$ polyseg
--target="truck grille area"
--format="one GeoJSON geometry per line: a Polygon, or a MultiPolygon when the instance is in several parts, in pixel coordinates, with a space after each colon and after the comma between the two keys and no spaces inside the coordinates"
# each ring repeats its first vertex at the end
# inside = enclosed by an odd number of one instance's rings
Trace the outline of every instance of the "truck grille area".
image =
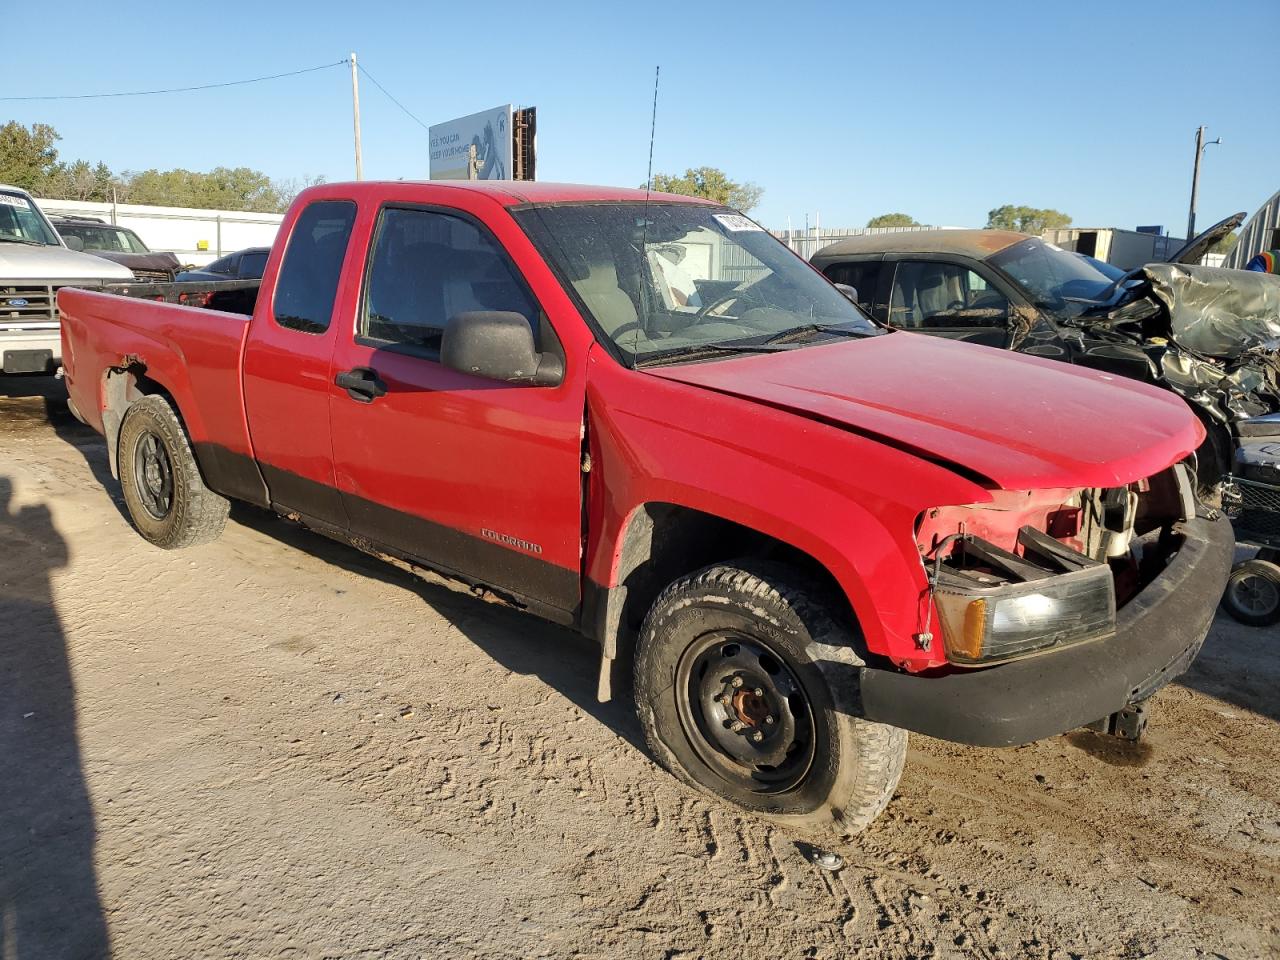
{"type": "Polygon", "coordinates": [[[85,281],[66,281],[47,283],[12,281],[8,282],[0,281],[0,334],[50,329],[56,329],[58,324],[58,313],[56,301],[57,292],[64,287],[77,287],[98,288],[102,286],[102,281],[89,280],[85,281]]]}

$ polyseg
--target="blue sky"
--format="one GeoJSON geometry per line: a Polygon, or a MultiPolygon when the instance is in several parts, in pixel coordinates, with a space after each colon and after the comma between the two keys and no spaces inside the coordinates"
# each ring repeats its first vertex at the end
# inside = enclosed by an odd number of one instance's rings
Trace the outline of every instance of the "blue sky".
{"type": "MultiPolygon", "coordinates": [[[[77,41],[10,43],[0,66],[1,95],[87,93],[199,84],[273,73],[339,60],[353,49],[369,72],[428,124],[508,102],[539,107],[539,178],[636,186],[645,179],[654,65],[663,67],[654,166],[665,173],[705,164],[765,187],[757,217],[772,227],[818,215],[825,226],[859,226],[876,213],[901,210],[924,222],[982,226],[988,209],[1004,203],[1057,207],[1083,225],[1165,224],[1177,236],[1185,231],[1195,127],[1202,123],[1225,144],[1207,149],[1197,220],[1202,226],[1239,209],[1251,213],[1280,186],[1280,148],[1274,46],[1280,31],[1280,2],[1190,3],[754,3],[401,3],[268,0],[165,5],[163,16],[104,15],[101,3],[9,4],[4,16],[10,37],[77,36],[77,41]]],[[[0,104],[0,121],[49,122],[60,131],[63,158],[103,159],[113,168],[252,166],[275,176],[353,176],[349,74],[341,68],[241,88],[130,99],[0,104]]],[[[426,177],[428,136],[368,82],[361,83],[365,177],[426,177]]]]}

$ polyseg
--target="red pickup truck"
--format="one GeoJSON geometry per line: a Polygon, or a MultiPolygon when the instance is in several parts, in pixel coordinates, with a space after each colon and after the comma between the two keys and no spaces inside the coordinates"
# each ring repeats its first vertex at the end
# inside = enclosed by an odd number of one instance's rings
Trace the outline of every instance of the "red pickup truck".
{"type": "Polygon", "coordinates": [[[59,294],[66,382],[75,414],[102,433],[138,532],[159,547],[186,547],[218,536],[233,498],[268,508],[316,530],[581,631],[600,642],[602,699],[628,680],[653,754],[683,781],[803,832],[847,835],[866,826],[888,803],[901,772],[908,730],[975,745],[1018,745],[1084,725],[1136,738],[1149,695],[1183,671],[1199,651],[1227,576],[1233,543],[1228,524],[1196,504],[1190,459],[1204,432],[1179,396],[1104,373],[878,327],[817,272],[744,216],[709,202],[629,190],[545,184],[360,182],[307,189],[288,212],[260,285],[127,287],[128,296],[66,288],[59,294]]]}

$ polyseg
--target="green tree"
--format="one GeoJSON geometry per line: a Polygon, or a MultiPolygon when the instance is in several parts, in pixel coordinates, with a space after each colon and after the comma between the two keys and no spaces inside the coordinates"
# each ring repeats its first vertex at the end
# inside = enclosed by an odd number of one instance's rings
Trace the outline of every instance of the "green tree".
{"type": "Polygon", "coordinates": [[[58,152],[54,145],[60,138],[55,129],[49,125],[37,123],[28,128],[13,120],[0,127],[0,181],[33,192],[38,192],[47,179],[56,174],[58,152]]]}
{"type": "Polygon", "coordinates": [[[747,212],[757,206],[763,194],[763,188],[750,182],[740,183],[730,180],[725,173],[717,168],[705,166],[687,169],[682,175],[655,174],[652,183],[652,190],[704,198],[747,212]]]}
{"type": "Polygon", "coordinates": [[[1229,254],[1234,248],[1239,238],[1238,233],[1233,231],[1218,241],[1210,248],[1210,252],[1217,254],[1229,254]]]}
{"type": "Polygon", "coordinates": [[[878,215],[870,219],[866,224],[867,228],[919,226],[919,222],[908,214],[895,212],[878,215]]]}
{"type": "Polygon", "coordinates": [[[1016,231],[1031,234],[1040,234],[1047,230],[1064,227],[1071,225],[1072,219],[1069,215],[1050,208],[1036,208],[1019,205],[1004,205],[989,211],[986,228],[1016,231]]]}
{"type": "Polygon", "coordinates": [[[266,174],[246,167],[233,168],[219,167],[207,173],[178,169],[163,171],[153,169],[125,174],[126,193],[130,203],[201,208],[266,212],[278,212],[282,207],[280,193],[266,174]]]}

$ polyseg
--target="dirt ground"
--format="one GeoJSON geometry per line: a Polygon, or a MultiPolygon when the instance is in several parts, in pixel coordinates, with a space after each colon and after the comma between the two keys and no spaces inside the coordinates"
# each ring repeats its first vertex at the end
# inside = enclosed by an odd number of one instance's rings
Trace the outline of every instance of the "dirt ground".
{"type": "Polygon", "coordinates": [[[626,704],[597,705],[592,648],[564,629],[450,593],[254,510],[238,510],[218,543],[175,554],[150,547],[129,528],[99,438],[69,418],[54,380],[0,379],[0,958],[482,958],[1067,957],[1250,958],[1280,955],[1280,635],[1219,619],[1193,672],[1159,694],[1146,741],[1126,748],[1082,731],[1015,750],[978,751],[915,736],[899,793],[879,822],[843,853],[848,865],[835,875],[813,867],[791,836],[686,791],[649,759],[626,704]]]}

